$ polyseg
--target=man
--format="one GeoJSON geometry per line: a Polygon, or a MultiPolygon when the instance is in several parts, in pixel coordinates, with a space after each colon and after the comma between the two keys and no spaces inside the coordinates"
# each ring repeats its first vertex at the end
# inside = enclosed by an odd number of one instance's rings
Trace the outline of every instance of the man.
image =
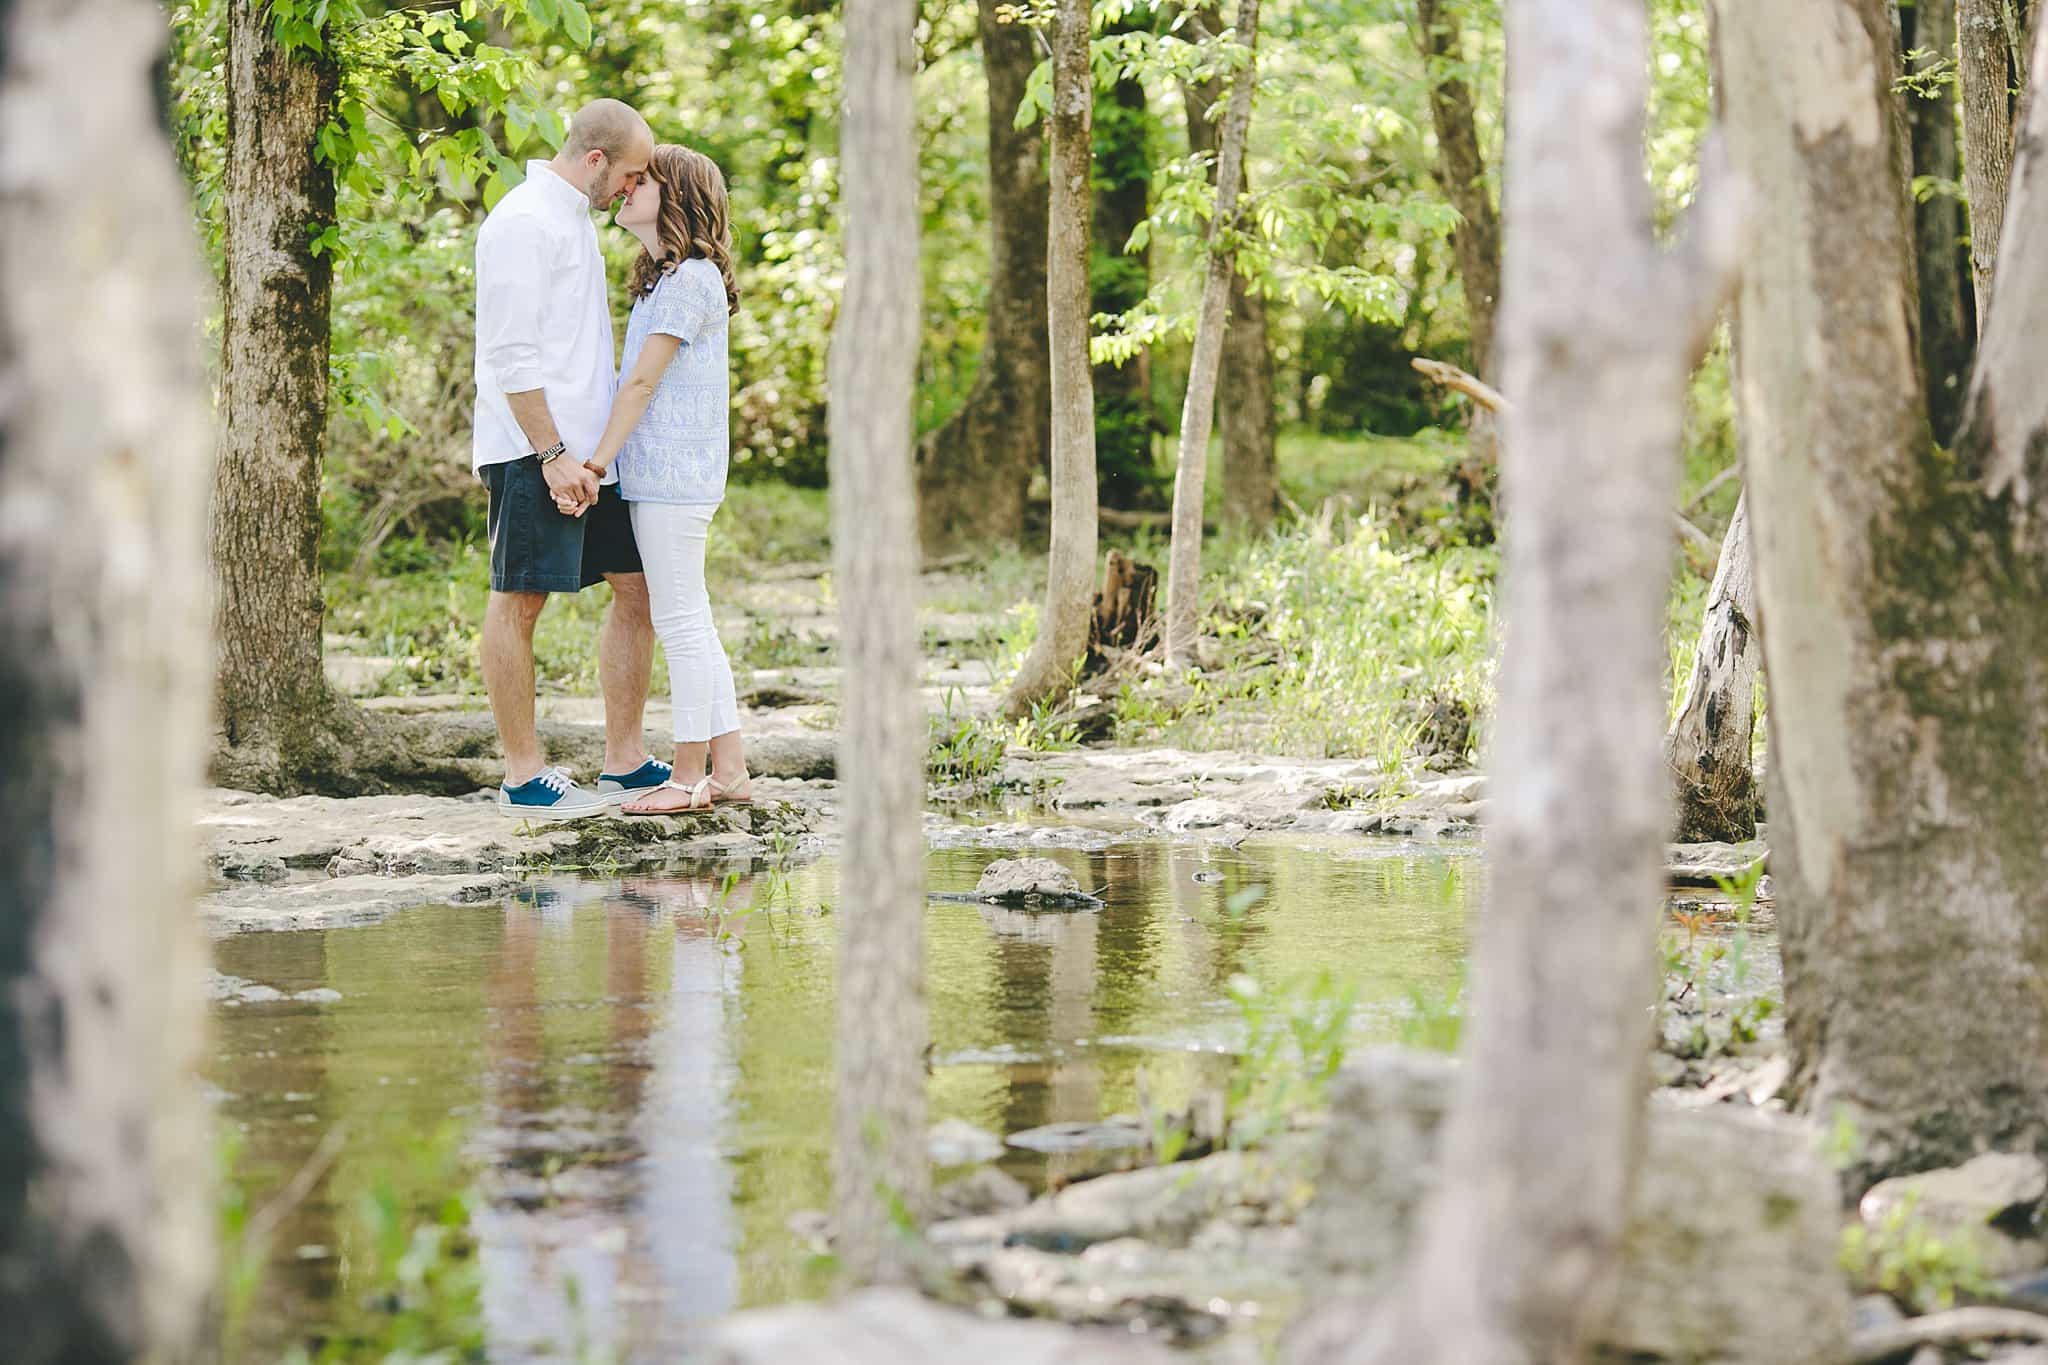
{"type": "Polygon", "coordinates": [[[506,194],[479,230],[476,252],[477,328],[473,469],[489,488],[491,588],[482,637],[482,669],[505,757],[505,777],[496,801],[506,814],[561,820],[591,815],[667,780],[671,771],[646,753],[642,722],[652,663],[653,635],[642,564],[615,480],[586,468],[605,427],[616,381],[607,283],[591,214],[626,198],[645,174],[655,146],[645,119],[620,101],[599,99],[575,114],[560,152],[550,161],[529,161],[526,180],[506,194]],[[606,759],[595,787],[578,786],[565,768],[545,766],[535,724],[534,627],[550,593],[578,591],[603,579],[614,593],[599,639],[599,671],[605,706],[606,759]]]}

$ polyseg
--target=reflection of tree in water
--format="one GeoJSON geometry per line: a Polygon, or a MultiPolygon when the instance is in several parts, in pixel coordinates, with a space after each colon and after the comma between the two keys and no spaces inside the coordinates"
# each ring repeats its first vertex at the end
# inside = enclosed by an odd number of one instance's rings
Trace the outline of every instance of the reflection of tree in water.
{"type": "MultiPolygon", "coordinates": [[[[223,1117],[235,1127],[238,1156],[230,1179],[238,1186],[252,1215],[270,1205],[308,1162],[336,1121],[326,1064],[333,1048],[328,1010],[308,1004],[235,1005],[220,1013],[210,1070],[230,1097],[222,1106],[223,1117]]],[[[265,1277],[243,1336],[250,1353],[270,1356],[294,1337],[294,1329],[319,1320],[337,1289],[337,1207],[331,1162],[298,1202],[282,1209],[272,1237],[265,1277]]],[[[233,934],[213,945],[218,972],[292,992],[329,985],[325,931],[233,934]]]]}

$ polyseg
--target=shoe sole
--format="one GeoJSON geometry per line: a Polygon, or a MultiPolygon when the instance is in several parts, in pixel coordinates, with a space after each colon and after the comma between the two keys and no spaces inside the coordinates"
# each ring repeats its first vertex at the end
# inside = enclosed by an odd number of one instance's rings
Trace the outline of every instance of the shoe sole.
{"type": "Polygon", "coordinates": [[[523,806],[500,802],[496,805],[500,814],[512,817],[529,819],[538,818],[550,822],[562,822],[592,817],[608,813],[612,803],[606,802],[593,807],[564,810],[552,807],[523,806]]]}

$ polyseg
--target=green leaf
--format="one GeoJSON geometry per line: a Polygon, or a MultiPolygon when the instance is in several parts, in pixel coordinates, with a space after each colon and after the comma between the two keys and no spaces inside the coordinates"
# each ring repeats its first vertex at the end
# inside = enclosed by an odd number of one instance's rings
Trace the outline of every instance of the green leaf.
{"type": "Polygon", "coordinates": [[[566,34],[577,47],[588,49],[592,40],[592,28],[589,15],[582,0],[560,0],[562,11],[562,22],[566,34]]]}

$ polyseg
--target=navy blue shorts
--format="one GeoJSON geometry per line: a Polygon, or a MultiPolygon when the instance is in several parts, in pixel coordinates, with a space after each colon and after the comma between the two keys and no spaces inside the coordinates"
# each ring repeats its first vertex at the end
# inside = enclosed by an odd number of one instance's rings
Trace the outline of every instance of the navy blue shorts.
{"type": "Polygon", "coordinates": [[[644,570],[631,527],[630,510],[615,484],[602,487],[598,503],[579,518],[562,514],[556,507],[536,455],[484,466],[479,475],[489,490],[488,526],[491,551],[491,588],[496,591],[530,593],[575,592],[599,582],[608,574],[640,574],[644,570]]]}

